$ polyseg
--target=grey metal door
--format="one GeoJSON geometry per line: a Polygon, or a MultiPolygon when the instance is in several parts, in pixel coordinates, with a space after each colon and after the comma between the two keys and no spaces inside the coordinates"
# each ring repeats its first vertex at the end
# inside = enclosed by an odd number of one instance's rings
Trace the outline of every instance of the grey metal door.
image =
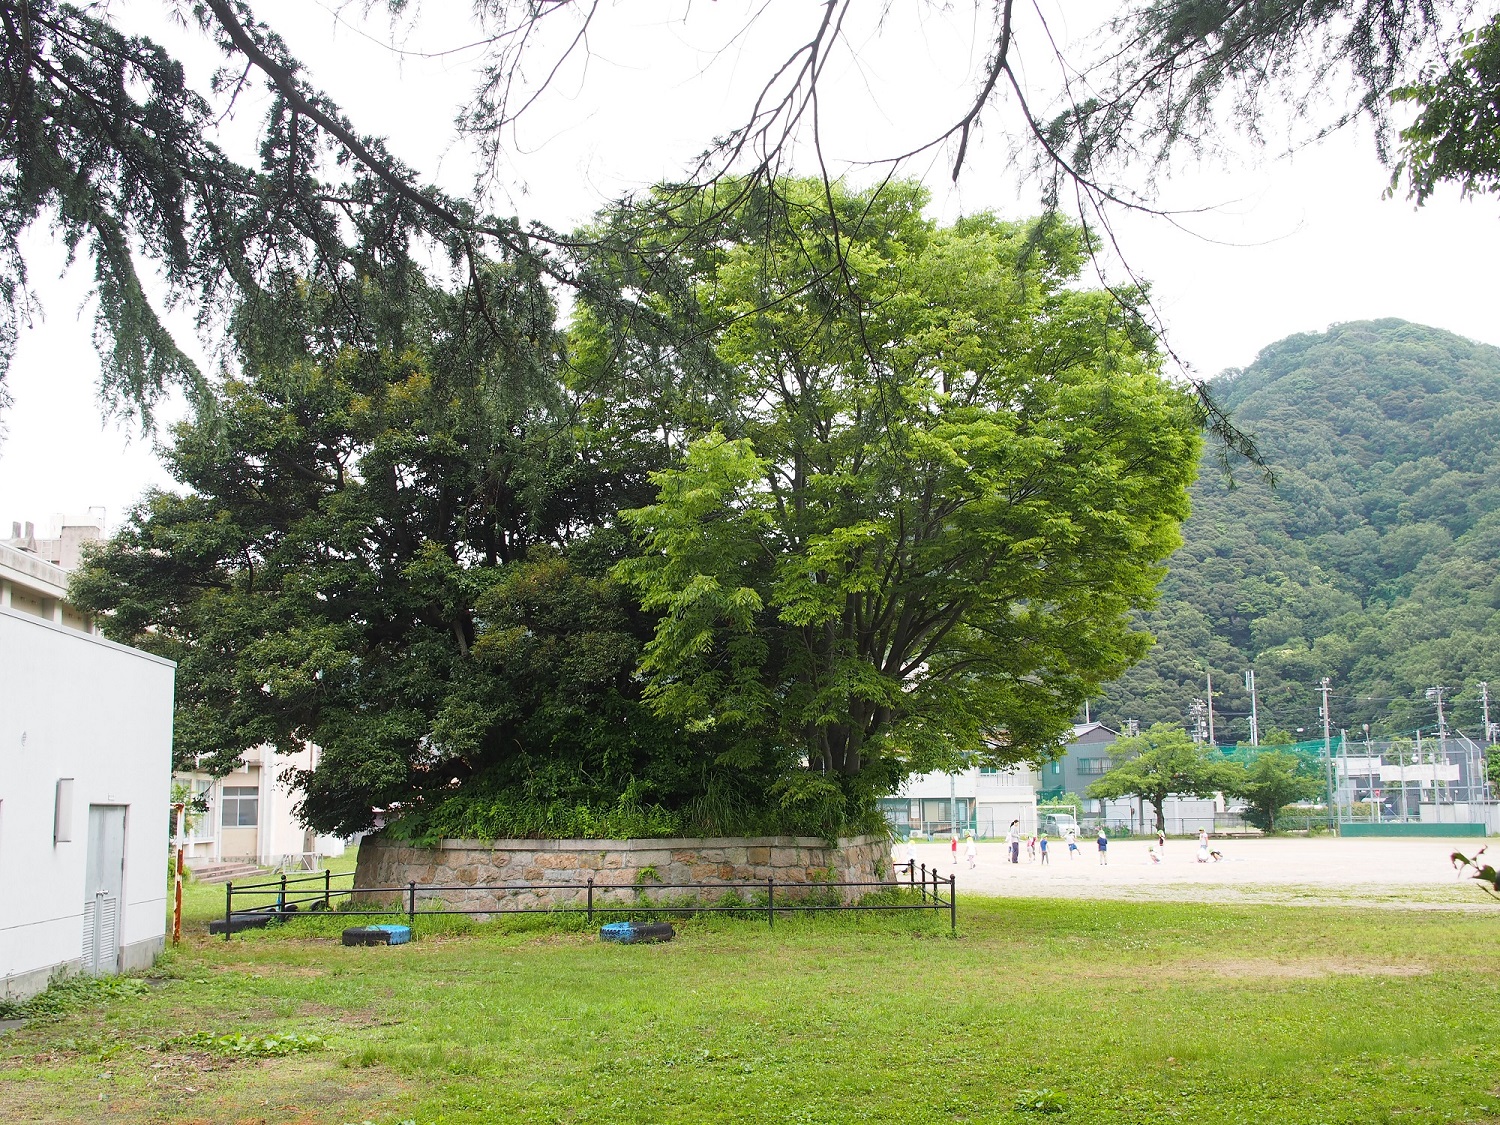
{"type": "Polygon", "coordinates": [[[125,847],[126,806],[90,805],[82,951],[83,972],[94,974],[113,974],[118,968],[123,890],[123,874],[125,847]]]}

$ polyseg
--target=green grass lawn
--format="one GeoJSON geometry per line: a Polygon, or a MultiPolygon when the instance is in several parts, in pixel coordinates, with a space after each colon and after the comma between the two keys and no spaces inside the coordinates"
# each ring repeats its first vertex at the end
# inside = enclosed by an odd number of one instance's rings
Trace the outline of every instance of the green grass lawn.
{"type": "Polygon", "coordinates": [[[222,909],[221,889],[190,888],[190,937],[148,980],[84,985],[55,995],[57,1010],[0,1039],[0,1115],[6,1121],[323,1122],[904,1122],[1500,1122],[1500,979],[1494,971],[1500,915],[1375,910],[960,898],[960,937],[949,938],[945,919],[864,915],[756,922],[707,919],[685,922],[675,943],[632,948],[601,944],[593,932],[532,918],[488,927],[451,923],[405,947],[343,949],[333,920],[303,921],[225,942],[204,935],[205,920],[222,909]]]}

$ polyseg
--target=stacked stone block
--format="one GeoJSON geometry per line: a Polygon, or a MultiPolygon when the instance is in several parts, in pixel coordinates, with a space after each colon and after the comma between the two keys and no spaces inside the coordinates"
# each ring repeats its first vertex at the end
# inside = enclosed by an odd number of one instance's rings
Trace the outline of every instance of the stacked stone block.
{"type": "MultiPolygon", "coordinates": [[[[813,837],[604,840],[445,840],[434,847],[417,847],[368,836],[360,845],[355,886],[376,889],[359,896],[365,904],[393,900],[415,881],[418,901],[440,900],[446,907],[482,915],[495,909],[582,908],[587,900],[587,881],[593,877],[596,907],[719,898],[712,886],[697,890],[662,888],[661,884],[765,884],[774,878],[778,900],[800,897],[828,882],[878,882],[892,879],[889,841],[883,837],[865,836],[839,839],[835,844],[813,837]],[[527,885],[537,889],[518,893],[478,888],[527,885]]],[[[871,889],[846,888],[835,891],[843,901],[856,900],[871,889]]],[[[755,896],[758,888],[735,888],[742,897],[755,896]]]]}

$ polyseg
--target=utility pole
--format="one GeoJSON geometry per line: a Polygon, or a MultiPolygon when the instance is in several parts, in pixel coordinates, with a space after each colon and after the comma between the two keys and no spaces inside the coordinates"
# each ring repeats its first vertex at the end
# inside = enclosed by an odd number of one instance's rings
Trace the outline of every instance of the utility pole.
{"type": "Polygon", "coordinates": [[[1347,749],[1347,730],[1340,728],[1341,739],[1340,758],[1344,783],[1348,790],[1350,805],[1349,819],[1353,820],[1352,803],[1357,797],[1357,792],[1350,778],[1347,749]]]}
{"type": "MultiPolygon", "coordinates": [[[[1489,700],[1489,688],[1487,682],[1480,682],[1479,686],[1481,693],[1485,731],[1485,743],[1487,750],[1494,745],[1495,737],[1495,728],[1490,721],[1489,700]]],[[[1488,754],[1479,761],[1476,767],[1480,781],[1482,798],[1486,801],[1490,800],[1491,794],[1487,774],[1488,754]]]]}
{"type": "Polygon", "coordinates": [[[1246,688],[1250,695],[1251,705],[1250,723],[1251,739],[1252,746],[1259,747],[1258,707],[1255,678],[1255,673],[1253,669],[1249,669],[1244,674],[1246,688]]]}
{"type": "Polygon", "coordinates": [[[1194,699],[1190,707],[1189,712],[1193,725],[1195,743],[1202,745],[1207,735],[1207,728],[1205,720],[1206,705],[1202,699],[1194,699]]]}
{"type": "Polygon", "coordinates": [[[1447,794],[1447,785],[1441,778],[1442,768],[1447,764],[1446,751],[1446,726],[1443,702],[1443,695],[1446,689],[1440,685],[1435,685],[1425,691],[1425,697],[1435,702],[1438,725],[1438,751],[1434,758],[1434,779],[1433,784],[1434,800],[1437,804],[1437,810],[1440,820],[1443,801],[1440,799],[1447,794]]]}
{"type": "Polygon", "coordinates": [[[1212,673],[1206,667],[1207,689],[1207,724],[1208,742],[1210,746],[1216,745],[1214,722],[1212,673]]]}
{"type": "Polygon", "coordinates": [[[1443,704],[1443,696],[1446,688],[1440,685],[1429,688],[1425,693],[1426,698],[1435,702],[1438,725],[1439,751],[1443,749],[1446,738],[1446,731],[1445,714],[1443,704]]]}
{"type": "Polygon", "coordinates": [[[1329,695],[1331,688],[1330,677],[1323,677],[1320,682],[1320,689],[1322,701],[1320,711],[1323,722],[1324,735],[1325,769],[1330,803],[1335,799],[1333,768],[1331,754],[1331,719],[1329,705],[1329,695]]]}

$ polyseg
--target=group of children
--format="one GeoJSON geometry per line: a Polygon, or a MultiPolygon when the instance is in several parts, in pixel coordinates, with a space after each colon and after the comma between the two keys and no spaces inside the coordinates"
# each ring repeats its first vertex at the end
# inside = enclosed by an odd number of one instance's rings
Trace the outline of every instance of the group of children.
{"type": "MultiPolygon", "coordinates": [[[[1040,863],[1049,864],[1049,839],[1045,833],[1033,833],[1024,837],[1027,852],[1028,862],[1035,862],[1040,855],[1040,863]]],[[[1023,840],[1019,819],[1011,821],[1006,838],[1008,862],[1018,863],[1021,844],[1023,840]]]]}
{"type": "MultiPolygon", "coordinates": [[[[1028,862],[1036,862],[1039,856],[1041,864],[1049,864],[1049,839],[1046,833],[1023,835],[1018,819],[1011,822],[1006,837],[1007,860],[1014,864],[1019,864],[1021,844],[1025,843],[1028,862]]],[[[1221,852],[1210,847],[1207,829],[1200,829],[1197,863],[1220,862],[1224,858],[1221,852]]],[[[1148,858],[1151,865],[1161,864],[1167,836],[1159,830],[1156,844],[1148,847],[1148,858]]],[[[975,836],[971,830],[967,834],[964,853],[968,867],[974,870],[977,860],[978,850],[975,836]]],[[[1108,865],[1108,836],[1102,825],[1098,830],[1096,842],[1100,865],[1108,865]]],[[[1075,828],[1064,830],[1062,839],[1067,845],[1070,860],[1077,858],[1080,851],[1075,828]]],[[[959,853],[959,834],[953,831],[950,842],[952,863],[957,866],[959,853]]],[[[914,832],[908,839],[909,861],[915,862],[917,836],[914,832]]]]}
{"type": "MultiPolygon", "coordinates": [[[[1221,862],[1224,858],[1223,854],[1210,846],[1207,828],[1200,828],[1198,838],[1197,863],[1221,862]]],[[[1148,846],[1149,862],[1154,865],[1160,864],[1165,850],[1166,836],[1164,831],[1158,829],[1156,845],[1148,846]]]]}
{"type": "MultiPolygon", "coordinates": [[[[1023,835],[1019,820],[1013,820],[1006,835],[1007,861],[1019,864],[1021,845],[1025,845],[1028,862],[1039,862],[1045,865],[1050,864],[1050,840],[1046,832],[1023,835]]],[[[974,834],[971,830],[966,835],[963,852],[968,866],[971,870],[976,866],[978,851],[974,834]]],[[[1067,845],[1070,860],[1076,858],[1080,851],[1075,830],[1064,831],[1062,839],[1067,845]]],[[[953,832],[950,838],[951,862],[957,866],[960,847],[959,833],[953,832]]],[[[1101,827],[1098,838],[1098,847],[1101,863],[1107,863],[1107,836],[1101,827]]],[[[915,832],[908,838],[908,861],[914,862],[916,857],[915,846],[919,838],[915,832]]]]}

